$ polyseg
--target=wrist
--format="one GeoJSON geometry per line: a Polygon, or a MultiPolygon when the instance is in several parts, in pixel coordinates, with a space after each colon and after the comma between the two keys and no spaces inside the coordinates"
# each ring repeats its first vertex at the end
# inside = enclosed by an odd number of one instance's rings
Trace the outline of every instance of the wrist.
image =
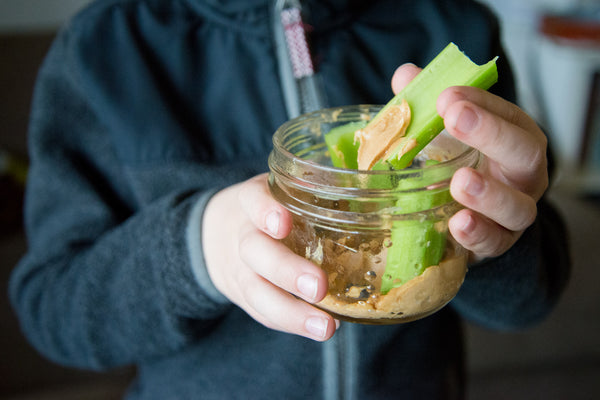
{"type": "Polygon", "coordinates": [[[212,280],[208,271],[205,251],[204,250],[203,226],[204,220],[204,214],[208,204],[217,191],[217,189],[203,192],[191,210],[186,231],[186,237],[192,271],[201,290],[213,301],[220,304],[227,304],[231,302],[218,290],[212,280]]]}

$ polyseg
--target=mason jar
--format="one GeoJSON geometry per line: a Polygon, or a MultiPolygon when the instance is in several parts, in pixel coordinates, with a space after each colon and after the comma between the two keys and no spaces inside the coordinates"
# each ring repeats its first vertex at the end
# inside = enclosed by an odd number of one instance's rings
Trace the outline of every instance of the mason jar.
{"type": "Polygon", "coordinates": [[[300,116],[283,124],[273,135],[273,149],[269,158],[269,185],[272,196],[292,213],[293,226],[290,234],[282,241],[292,251],[321,267],[328,275],[328,291],[326,297],[315,305],[339,319],[358,323],[385,324],[406,322],[425,317],[439,310],[455,296],[462,284],[467,270],[467,251],[454,240],[448,230],[448,220],[462,207],[448,194],[451,176],[461,167],[477,167],[480,161],[480,153],[443,132],[419,153],[410,167],[403,170],[387,170],[367,171],[333,167],[330,154],[324,138],[331,129],[348,123],[369,120],[382,108],[376,105],[353,105],[322,110],[300,116]]]}

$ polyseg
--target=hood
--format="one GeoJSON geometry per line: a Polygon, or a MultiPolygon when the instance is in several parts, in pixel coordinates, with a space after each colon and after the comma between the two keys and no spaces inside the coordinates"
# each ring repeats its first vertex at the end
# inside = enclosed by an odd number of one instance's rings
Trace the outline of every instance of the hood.
{"type": "Polygon", "coordinates": [[[188,0],[189,2],[198,4],[208,6],[220,12],[228,14],[241,12],[260,7],[264,6],[272,2],[271,0],[188,0]]]}
{"type": "MultiPolygon", "coordinates": [[[[210,7],[221,12],[229,14],[246,11],[255,8],[274,4],[276,0],[187,0],[193,3],[199,3],[210,7]]],[[[348,7],[352,7],[366,2],[363,0],[300,0],[300,4],[304,4],[317,6],[323,6],[328,9],[331,10],[341,11],[348,7]]]]}

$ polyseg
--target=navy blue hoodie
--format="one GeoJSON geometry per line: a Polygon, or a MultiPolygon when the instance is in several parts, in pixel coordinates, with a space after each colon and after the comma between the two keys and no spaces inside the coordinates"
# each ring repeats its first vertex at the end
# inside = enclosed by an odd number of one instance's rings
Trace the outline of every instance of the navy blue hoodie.
{"type": "MultiPolygon", "coordinates": [[[[459,315],[492,328],[522,327],[540,320],[550,311],[564,283],[568,269],[563,226],[551,207],[541,200],[537,220],[508,254],[471,267],[462,290],[450,305],[432,316],[409,324],[382,327],[345,325],[327,345],[262,327],[215,290],[205,270],[199,241],[201,216],[206,202],[215,191],[266,170],[273,131],[288,118],[271,24],[273,2],[262,0],[97,0],[62,28],[40,71],[34,97],[29,134],[31,163],[26,200],[26,225],[30,249],[12,274],[10,296],[26,336],[42,354],[60,364],[94,370],[105,370],[125,365],[136,365],[138,374],[127,395],[129,399],[226,399],[387,398],[418,399],[461,398],[463,362],[459,315]]],[[[328,106],[362,103],[385,103],[392,95],[389,81],[396,67],[408,61],[423,66],[451,40],[480,64],[501,53],[496,21],[484,7],[468,0],[376,0],[368,1],[317,0],[304,2],[314,58],[328,106]]],[[[512,75],[503,56],[499,62],[500,80],[493,91],[515,101],[512,75]]]]}

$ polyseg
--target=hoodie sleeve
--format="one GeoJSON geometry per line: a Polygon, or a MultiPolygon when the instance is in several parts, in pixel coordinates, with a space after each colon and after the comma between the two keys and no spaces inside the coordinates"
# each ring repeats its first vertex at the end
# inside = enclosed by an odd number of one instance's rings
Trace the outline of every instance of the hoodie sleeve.
{"type": "Polygon", "coordinates": [[[213,166],[183,161],[179,163],[136,166],[136,174],[118,158],[114,137],[128,133],[111,131],[110,116],[104,115],[95,108],[95,92],[87,91],[81,77],[85,75],[68,28],[55,41],[40,72],[34,95],[29,135],[31,164],[26,197],[26,226],[29,250],[11,276],[9,291],[11,300],[26,336],[42,354],[63,365],[94,369],[103,369],[127,364],[179,350],[191,342],[201,339],[230,307],[229,302],[213,287],[204,266],[200,243],[201,219],[205,204],[214,192],[219,172],[213,166]],[[149,179],[158,195],[144,198],[136,186],[143,174],[154,177],[149,179]]]}
{"type": "Polygon", "coordinates": [[[492,329],[507,330],[521,329],[539,322],[552,311],[567,283],[570,271],[570,258],[568,250],[568,239],[565,226],[561,217],[552,206],[543,199],[538,203],[538,216],[533,225],[529,227],[513,247],[502,256],[488,259],[470,267],[464,283],[452,304],[466,319],[492,329]]]}

